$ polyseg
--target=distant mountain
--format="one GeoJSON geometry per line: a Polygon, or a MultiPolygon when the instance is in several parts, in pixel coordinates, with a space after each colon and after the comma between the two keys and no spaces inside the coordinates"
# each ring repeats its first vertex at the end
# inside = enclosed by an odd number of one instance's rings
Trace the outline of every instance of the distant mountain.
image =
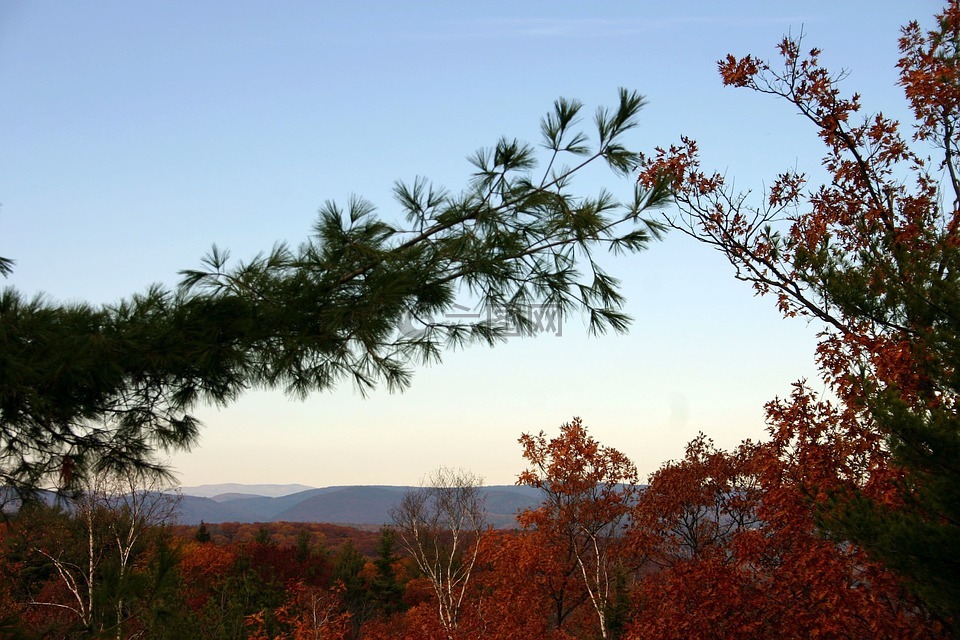
{"type": "Polygon", "coordinates": [[[191,525],[198,524],[202,521],[211,523],[228,522],[250,522],[263,521],[247,511],[230,507],[217,502],[209,498],[186,495],[183,495],[178,506],[177,523],[191,525]]]}
{"type": "Polygon", "coordinates": [[[273,497],[279,497],[304,491],[314,488],[305,485],[295,484],[255,484],[223,483],[221,484],[208,484],[196,486],[187,486],[181,487],[181,492],[186,495],[211,498],[222,495],[237,494],[273,497]]]}
{"type": "Polygon", "coordinates": [[[385,524],[391,521],[390,511],[400,503],[407,488],[399,487],[354,486],[356,487],[341,487],[336,490],[309,496],[292,506],[277,514],[274,519],[278,521],[347,523],[356,524],[385,524]],[[317,520],[321,515],[325,520],[317,520]]]}
{"type": "MultiPolygon", "coordinates": [[[[245,485],[231,484],[183,488],[178,520],[181,524],[196,525],[202,521],[210,523],[229,522],[317,522],[354,525],[383,525],[391,522],[390,511],[397,506],[405,493],[417,487],[395,486],[355,486],[314,488],[275,497],[254,493],[264,487],[297,486],[293,485],[245,485]],[[228,488],[227,492],[213,493],[213,487],[228,488]],[[198,489],[207,496],[190,494],[198,489]]],[[[500,528],[516,527],[516,514],[523,509],[535,506],[542,500],[539,491],[529,487],[507,486],[492,486],[481,489],[486,498],[487,518],[491,525],[500,528]]]]}
{"type": "Polygon", "coordinates": [[[539,505],[544,498],[538,489],[524,486],[509,486],[493,486],[485,488],[487,517],[488,521],[496,528],[513,528],[517,527],[516,515],[521,511],[539,505]]]}

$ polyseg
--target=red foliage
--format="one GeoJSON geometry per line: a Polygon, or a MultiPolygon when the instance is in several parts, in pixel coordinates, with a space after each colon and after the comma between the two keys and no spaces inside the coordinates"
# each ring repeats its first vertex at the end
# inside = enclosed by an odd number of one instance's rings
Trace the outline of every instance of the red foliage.
{"type": "Polygon", "coordinates": [[[187,605],[195,610],[201,610],[225,583],[236,562],[236,554],[230,549],[211,543],[199,543],[190,541],[182,544],[181,549],[180,569],[182,584],[182,592],[187,605]]]}
{"type": "MultiPolygon", "coordinates": [[[[333,551],[339,548],[348,540],[365,556],[373,557],[379,535],[378,531],[327,523],[295,522],[242,523],[229,522],[225,523],[205,523],[212,542],[222,544],[254,542],[262,529],[269,534],[271,541],[281,547],[296,546],[298,537],[303,530],[311,533],[314,546],[333,551]]],[[[182,538],[192,539],[198,527],[189,525],[177,525],[171,529],[182,538]]]]}
{"type": "Polygon", "coordinates": [[[573,563],[557,557],[557,550],[539,530],[515,532],[497,532],[484,539],[480,557],[480,569],[476,579],[479,593],[484,594],[464,618],[464,628],[482,630],[482,637],[507,639],[514,638],[538,638],[559,640],[590,635],[595,625],[593,613],[584,605],[589,598],[573,563]]]}
{"type": "Polygon", "coordinates": [[[637,495],[637,469],[625,455],[613,448],[602,445],[590,436],[579,418],[574,418],[573,422],[561,425],[561,435],[548,440],[543,432],[536,436],[525,434],[520,439],[524,457],[531,466],[519,476],[518,483],[539,488],[545,495],[540,507],[520,513],[518,520],[525,529],[535,529],[541,543],[541,553],[548,556],[551,570],[543,583],[556,608],[557,626],[561,626],[570,605],[571,580],[582,587],[595,611],[600,635],[607,638],[609,630],[608,611],[614,596],[614,572],[623,563],[629,564],[631,559],[623,555],[622,535],[627,516],[637,495]]]}
{"type": "Polygon", "coordinates": [[[278,633],[269,633],[265,624],[266,612],[262,611],[247,618],[247,628],[249,640],[314,640],[322,638],[326,640],[345,640],[351,636],[350,614],[345,611],[342,595],[343,589],[340,585],[325,589],[307,585],[301,581],[289,583],[286,592],[287,597],[283,604],[271,612],[276,623],[282,630],[278,633]]]}
{"type": "MultiPolygon", "coordinates": [[[[818,575],[832,575],[831,562],[848,577],[839,584],[856,584],[857,596],[886,592],[886,578],[870,573],[869,590],[855,574],[872,566],[857,544],[897,571],[926,605],[947,619],[960,615],[957,564],[957,466],[960,347],[957,342],[960,251],[960,174],[956,151],[960,148],[960,2],[952,0],[936,19],[936,29],[924,33],[915,21],[902,30],[899,78],[916,119],[911,149],[897,122],[882,115],[860,116],[860,95],[841,92],[838,76],[821,67],[819,49],[803,50],[800,39],[785,37],[779,45],[780,64],[731,55],[718,63],[725,84],[779,97],[813,124],[827,151],[821,162],[829,177],[820,187],[808,187],[805,175],[790,171],[776,177],[761,203],[729,186],[722,175],[701,170],[695,141],[687,139],[668,149],[659,149],[642,163],[639,181],[647,186],[668,176],[674,186],[679,213],[668,221],[671,226],[719,250],[759,294],[774,294],[784,316],[803,316],[823,323],[816,355],[831,401],[821,400],[800,384],[789,398],[768,405],[772,440],[756,473],[762,481],[764,519],[784,545],[784,558],[829,547],[809,537],[822,530],[838,540],[845,556],[804,560],[797,566],[817,566],[818,575]],[[789,519],[791,509],[805,516],[789,519]]],[[[867,615],[896,627],[896,614],[874,610],[866,599],[867,615]]],[[[848,590],[826,598],[854,599],[848,590]]]]}
{"type": "MultiPolygon", "coordinates": [[[[464,638],[471,637],[464,634],[455,635],[451,638],[441,626],[435,603],[426,602],[410,609],[404,613],[395,615],[386,620],[376,620],[363,625],[361,637],[365,640],[459,640],[460,636],[464,638]]],[[[458,633],[455,629],[452,633],[458,633]]]]}
{"type": "MultiPolygon", "coordinates": [[[[631,535],[639,552],[649,555],[662,569],[645,576],[639,583],[630,630],[639,637],[674,638],[808,637],[931,638],[944,636],[944,629],[927,615],[905,591],[896,577],[854,545],[826,539],[817,524],[807,489],[810,474],[817,474],[820,488],[862,479],[849,464],[848,441],[858,442],[848,431],[841,437],[826,436],[837,428],[836,417],[821,405],[821,415],[771,412],[771,442],[757,445],[748,442],[732,453],[717,450],[702,436],[689,445],[685,460],[665,465],[653,478],[636,511],[636,525],[631,535]]],[[[792,407],[804,404],[804,390],[798,387],[792,407]]]]}

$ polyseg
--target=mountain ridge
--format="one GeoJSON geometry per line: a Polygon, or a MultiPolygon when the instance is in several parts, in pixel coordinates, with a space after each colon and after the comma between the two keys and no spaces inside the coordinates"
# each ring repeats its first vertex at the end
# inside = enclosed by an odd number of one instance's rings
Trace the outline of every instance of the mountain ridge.
{"type": "Polygon", "coordinates": [[[212,497],[223,494],[234,493],[267,497],[279,497],[315,488],[311,486],[300,484],[254,484],[232,483],[215,483],[179,487],[182,494],[200,497],[212,497]]]}
{"type": "MultiPolygon", "coordinates": [[[[177,520],[180,525],[199,525],[201,521],[209,523],[230,522],[318,522],[351,525],[384,525],[391,523],[390,511],[400,503],[404,494],[420,487],[383,485],[352,485],[325,487],[307,487],[303,485],[245,485],[237,483],[180,487],[181,497],[177,520]],[[301,490],[288,493],[283,492],[292,487],[306,487],[301,490]],[[264,495],[253,492],[266,490],[280,495],[264,495]],[[221,487],[229,490],[222,493],[216,493],[221,487]]],[[[536,506],[541,500],[540,491],[534,488],[511,485],[492,485],[479,488],[485,499],[487,521],[496,528],[512,528],[516,526],[516,516],[519,511],[536,506]]]]}

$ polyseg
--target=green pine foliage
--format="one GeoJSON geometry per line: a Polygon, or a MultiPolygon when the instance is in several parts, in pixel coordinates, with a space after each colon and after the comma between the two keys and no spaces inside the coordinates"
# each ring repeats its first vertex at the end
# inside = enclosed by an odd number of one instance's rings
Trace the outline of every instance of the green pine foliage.
{"type": "Polygon", "coordinates": [[[401,557],[397,554],[398,546],[396,531],[391,527],[382,527],[376,549],[376,556],[374,562],[376,573],[370,584],[370,590],[375,610],[382,614],[387,615],[404,610],[405,604],[403,600],[404,588],[397,576],[395,566],[401,557]]]}
{"type": "Polygon", "coordinates": [[[207,543],[211,541],[211,537],[206,525],[202,520],[194,536],[194,540],[200,543],[207,543]]]}
{"type": "MultiPolygon", "coordinates": [[[[363,393],[382,383],[395,391],[409,386],[414,365],[440,360],[443,349],[473,343],[496,344],[512,329],[528,335],[537,329],[529,311],[532,304],[552,305],[559,313],[586,312],[591,332],[625,331],[628,324],[617,279],[602,270],[596,259],[598,251],[638,252],[659,235],[661,225],[642,216],[665,202],[670,192],[665,182],[647,190],[636,189],[630,202],[620,203],[606,190],[589,196],[574,192],[574,178],[587,166],[604,162],[619,177],[633,170],[640,160],[623,138],[637,126],[643,98],[623,89],[616,105],[595,112],[593,137],[581,129],[581,102],[559,99],[541,123],[541,147],[505,138],[471,158],[476,169],[467,187],[455,194],[421,179],[394,187],[402,224],[379,217],[371,203],[355,197],[344,206],[328,201],[320,210],[311,237],[296,247],[280,245],[245,262],[232,263],[227,252],[214,247],[198,269],[184,270],[181,285],[171,290],[158,286],[110,306],[64,305],[9,289],[0,294],[0,483],[26,491],[44,485],[68,490],[79,476],[108,468],[163,473],[157,454],[195,444],[201,426],[191,412],[201,402],[226,405],[251,387],[281,388],[298,397],[349,381],[363,393]],[[471,324],[443,319],[460,294],[479,299],[484,317],[471,324]],[[507,327],[484,318],[495,314],[507,320],[507,327]]],[[[1,260],[0,272],[8,272],[12,262],[1,260]]]]}

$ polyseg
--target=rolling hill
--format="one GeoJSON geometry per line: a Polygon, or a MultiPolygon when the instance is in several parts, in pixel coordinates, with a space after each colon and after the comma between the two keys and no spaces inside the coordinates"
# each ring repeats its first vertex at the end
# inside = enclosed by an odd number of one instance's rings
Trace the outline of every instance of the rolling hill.
{"type": "MultiPolygon", "coordinates": [[[[405,492],[417,487],[393,486],[352,486],[297,489],[303,485],[250,485],[230,484],[183,487],[178,519],[180,524],[195,525],[202,521],[210,523],[227,522],[321,522],[354,525],[383,525],[391,522],[390,512],[401,500],[405,492]],[[227,489],[222,493],[216,493],[218,488],[227,489]],[[291,487],[294,493],[285,493],[291,487]]],[[[486,500],[487,520],[496,528],[511,528],[516,526],[515,516],[520,510],[537,505],[541,499],[539,491],[528,487],[508,486],[492,486],[481,489],[486,500]]]]}

